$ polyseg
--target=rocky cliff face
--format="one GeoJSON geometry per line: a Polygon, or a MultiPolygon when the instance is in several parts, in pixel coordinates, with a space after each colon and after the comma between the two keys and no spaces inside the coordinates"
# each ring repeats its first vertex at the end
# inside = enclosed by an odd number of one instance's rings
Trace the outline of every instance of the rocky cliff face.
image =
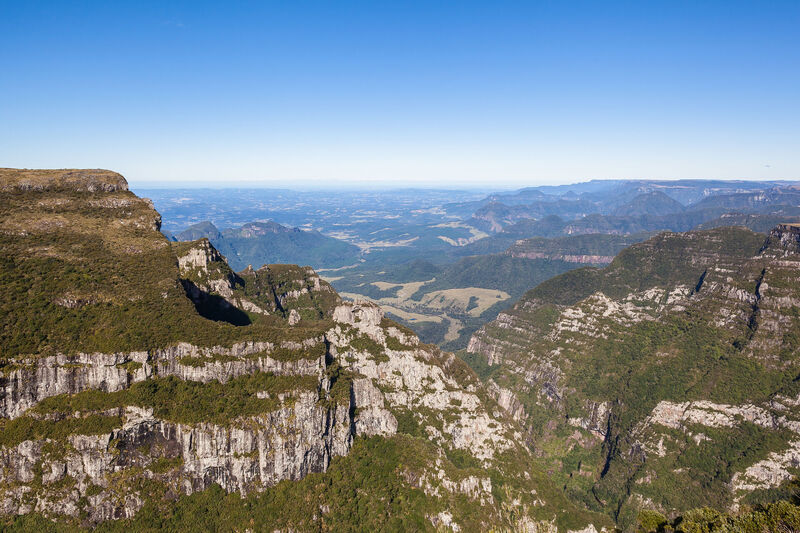
{"type": "Polygon", "coordinates": [[[42,191],[99,192],[109,192],[128,191],[128,185],[125,179],[118,173],[111,171],[99,169],[80,169],[46,170],[0,168],[0,191],[42,191]]]}
{"type": "Polygon", "coordinates": [[[626,247],[647,239],[647,233],[633,236],[623,236],[603,234],[585,234],[564,237],[550,238],[539,237],[517,240],[505,253],[514,257],[523,257],[531,259],[547,259],[593,265],[608,265],[618,253],[626,247]]]}
{"type": "Polygon", "coordinates": [[[797,472],[798,422],[796,377],[800,374],[800,259],[797,227],[780,224],[766,238],[743,229],[729,228],[680,234],[664,234],[622,251],[606,269],[580,269],[553,279],[530,291],[521,301],[473,336],[467,349],[472,359],[482,362],[491,394],[512,416],[526,424],[535,449],[574,500],[611,514],[623,525],[632,523],[641,508],[657,509],[667,514],[707,505],[734,510],[744,504],[774,498],[797,472]]]}
{"type": "MultiPolygon", "coordinates": [[[[155,509],[163,521],[175,508],[216,487],[244,498],[278,497],[285,484],[317,476],[303,502],[321,486],[332,487],[314,511],[297,517],[289,507],[257,519],[258,511],[225,511],[229,526],[317,531],[326,521],[353,528],[360,520],[412,520],[416,528],[460,530],[498,527],[523,531],[565,531],[610,524],[606,519],[574,508],[534,465],[519,428],[460,359],[423,344],[408,330],[386,319],[378,307],[365,303],[346,303],[309,268],[277,264],[235,273],[207,240],[169,244],[158,231],[158,214],[127,190],[118,174],[76,171],[4,172],[0,211],[4,255],[0,269],[7,297],[1,305],[3,351],[0,372],[0,515],[46,516],[68,526],[97,526],[117,519],[132,524],[155,509]],[[385,460],[362,451],[400,441],[418,451],[387,470],[378,487],[395,489],[394,502],[422,502],[393,512],[379,494],[345,494],[343,487],[354,480],[326,474],[359,445],[358,471],[375,472],[367,461],[385,460]],[[370,511],[366,514],[339,511],[357,497],[370,511]]],[[[244,510],[260,500],[241,500],[233,507],[244,510]]],[[[187,527],[180,515],[170,515],[177,527],[187,527]]]]}

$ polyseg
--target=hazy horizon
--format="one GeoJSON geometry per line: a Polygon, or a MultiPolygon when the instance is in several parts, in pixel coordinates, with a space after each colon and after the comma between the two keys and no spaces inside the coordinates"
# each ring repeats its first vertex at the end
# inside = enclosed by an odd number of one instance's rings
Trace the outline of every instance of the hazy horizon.
{"type": "Polygon", "coordinates": [[[391,186],[518,187],[609,178],[800,179],[800,68],[800,2],[610,3],[508,3],[469,2],[453,4],[300,3],[216,4],[202,2],[157,4],[30,2],[4,4],[0,21],[0,57],[6,74],[0,82],[0,166],[33,168],[98,167],[117,170],[138,186],[167,182],[256,181],[261,186],[355,187],[375,181],[391,186]]]}
{"type": "Polygon", "coordinates": [[[296,186],[279,186],[280,182],[269,182],[226,180],[224,186],[212,181],[202,182],[183,182],[179,181],[156,183],[145,181],[135,181],[127,180],[131,189],[148,190],[164,189],[169,190],[227,190],[232,189],[245,190],[249,189],[260,190],[282,190],[296,192],[318,191],[377,192],[385,192],[409,190],[432,191],[455,191],[491,193],[498,192],[512,192],[527,188],[568,186],[595,181],[714,181],[737,182],[777,182],[789,184],[800,184],[800,179],[770,179],[766,178],[750,179],[746,178],[728,179],[688,178],[662,179],[634,178],[606,178],[604,179],[590,179],[560,183],[552,182],[542,182],[528,185],[522,184],[517,185],[501,184],[493,186],[486,184],[479,184],[459,186],[455,184],[440,186],[417,184],[405,186],[398,182],[347,182],[337,187],[332,187],[321,180],[313,182],[309,181],[296,186]]]}

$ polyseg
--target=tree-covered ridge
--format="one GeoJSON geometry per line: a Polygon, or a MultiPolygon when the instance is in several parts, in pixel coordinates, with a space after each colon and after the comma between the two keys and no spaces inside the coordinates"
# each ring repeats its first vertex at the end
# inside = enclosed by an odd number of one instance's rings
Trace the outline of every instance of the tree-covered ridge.
{"type": "Polygon", "coordinates": [[[508,411],[526,424],[544,468],[551,472],[574,501],[611,514],[621,525],[631,525],[639,509],[652,508],[670,516],[695,507],[712,506],[724,511],[779,497],[780,483],[797,473],[793,464],[800,428],[795,379],[800,373],[800,300],[798,293],[798,231],[781,225],[766,239],[745,229],[729,228],[658,236],[622,251],[606,269],[576,269],[547,281],[527,293],[519,303],[475,334],[465,357],[484,378],[508,411]]]}

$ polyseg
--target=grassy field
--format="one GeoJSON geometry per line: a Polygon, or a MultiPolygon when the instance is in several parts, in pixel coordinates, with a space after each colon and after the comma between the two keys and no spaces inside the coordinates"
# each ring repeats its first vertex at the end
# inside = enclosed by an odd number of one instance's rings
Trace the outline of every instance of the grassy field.
{"type": "Polygon", "coordinates": [[[493,305],[511,299],[510,295],[504,291],[474,287],[466,287],[435,291],[427,294],[422,298],[422,304],[432,309],[446,310],[451,309],[477,317],[481,315],[493,305]]]}

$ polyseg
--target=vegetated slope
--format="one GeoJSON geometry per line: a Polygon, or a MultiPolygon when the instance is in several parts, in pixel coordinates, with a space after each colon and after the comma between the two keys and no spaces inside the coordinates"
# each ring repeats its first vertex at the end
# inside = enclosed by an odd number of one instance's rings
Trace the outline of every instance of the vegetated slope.
{"type": "Polygon", "coordinates": [[[732,212],[729,208],[717,206],[700,209],[688,209],[682,212],[660,215],[646,213],[635,215],[610,215],[595,213],[571,220],[552,215],[539,219],[523,218],[492,235],[462,248],[460,253],[467,255],[498,253],[506,249],[518,240],[539,237],[553,238],[562,236],[592,234],[603,234],[627,236],[632,235],[641,236],[662,231],[688,231],[692,229],[710,229],[724,226],[741,225],[766,234],[778,222],[797,220],[800,215],[800,207],[785,205],[767,204],[753,207],[752,212],[732,212]]]}
{"type": "Polygon", "coordinates": [[[445,322],[438,327],[430,325],[406,324],[411,328],[417,330],[424,340],[441,345],[445,349],[456,350],[465,348],[470,337],[475,330],[493,318],[503,309],[507,307],[529,287],[556,275],[577,267],[577,263],[556,259],[531,259],[496,254],[490,255],[467,257],[443,268],[441,273],[431,282],[421,286],[410,298],[408,303],[413,306],[418,304],[434,312],[446,311],[448,317],[459,321],[461,326],[455,338],[446,338],[449,324],[445,322]],[[489,306],[480,301],[481,289],[491,289],[500,291],[489,306]],[[462,298],[451,302],[447,296],[460,289],[467,299],[465,306],[462,298]]]}
{"type": "Polygon", "coordinates": [[[608,234],[582,234],[580,235],[548,239],[540,237],[519,240],[507,250],[507,254],[512,256],[533,259],[552,259],[591,265],[604,265],[610,263],[619,252],[626,247],[646,239],[650,235],[642,234],[621,236],[608,234]]]}
{"type": "Polygon", "coordinates": [[[467,257],[443,268],[434,281],[424,285],[411,297],[417,301],[428,293],[439,290],[463,287],[477,287],[502,290],[518,297],[529,287],[575,267],[571,262],[560,259],[539,258],[533,259],[502,254],[467,257]]]}
{"type": "Polygon", "coordinates": [[[523,219],[516,223],[503,229],[503,231],[494,237],[504,236],[516,240],[535,237],[546,237],[551,238],[565,235],[563,231],[566,226],[567,221],[556,215],[551,215],[538,219],[523,219]]]}
{"type": "Polygon", "coordinates": [[[725,213],[724,208],[695,211],[689,211],[664,215],[633,215],[627,216],[607,215],[595,213],[574,219],[565,219],[555,216],[549,216],[542,219],[522,219],[504,228],[500,232],[472,244],[464,248],[464,253],[496,253],[509,247],[518,240],[539,237],[553,238],[568,236],[603,234],[644,238],[659,231],[688,231],[703,223],[716,219],[725,213]]]}
{"type": "Polygon", "coordinates": [[[317,531],[324,529],[486,530],[492,528],[529,530],[554,524],[563,531],[609,522],[573,506],[535,466],[515,423],[500,410],[474,375],[457,357],[421,343],[410,331],[384,318],[377,306],[342,303],[333,289],[309,268],[277,264],[235,273],[208,240],[170,243],[159,232],[159,216],[148,203],[129,192],[122,176],[106,171],[38,171],[32,174],[8,169],[0,171],[0,240],[4,251],[0,268],[2,284],[0,386],[0,523],[3,530],[20,531],[96,527],[101,530],[172,529],[274,530],[317,531]]]}
{"type": "Polygon", "coordinates": [[[552,238],[564,235],[563,231],[567,222],[557,215],[550,215],[540,219],[524,219],[504,228],[500,232],[463,247],[462,251],[463,255],[475,255],[493,253],[500,253],[506,250],[518,240],[536,237],[552,238]]]}
{"type": "Polygon", "coordinates": [[[316,268],[335,268],[351,264],[357,261],[359,256],[359,248],[351,244],[322,234],[317,231],[297,228],[289,228],[273,222],[252,222],[237,228],[230,228],[219,231],[211,222],[203,222],[192,226],[176,235],[178,241],[195,240],[205,236],[224,255],[234,269],[242,269],[249,265],[256,267],[266,264],[285,263],[294,263],[312,266],[316,268]]]}
{"type": "Polygon", "coordinates": [[[681,203],[673,199],[661,191],[652,191],[650,192],[642,193],[623,205],[614,210],[614,214],[619,216],[660,215],[666,215],[683,212],[685,209],[681,203]]]}
{"type": "Polygon", "coordinates": [[[481,375],[503,407],[526,427],[542,464],[573,500],[613,516],[622,526],[631,527],[641,509],[652,509],[671,516],[701,505],[728,511],[779,497],[797,470],[800,441],[800,380],[800,228],[782,224],[766,237],[742,228],[724,228],[680,234],[665,233],[622,251],[606,269],[576,269],[541,284],[473,336],[464,357],[481,375]]]}
{"type": "Polygon", "coordinates": [[[800,222],[800,216],[790,216],[779,214],[761,214],[739,213],[734,212],[724,214],[718,218],[699,225],[695,229],[701,230],[729,226],[738,226],[745,227],[753,231],[766,234],[779,224],[789,222],[800,222]]]}
{"type": "Polygon", "coordinates": [[[521,205],[506,205],[500,202],[493,201],[479,208],[473,215],[471,221],[482,229],[495,232],[522,219],[535,218],[542,218],[553,215],[571,218],[598,211],[595,203],[578,198],[572,199],[564,199],[560,198],[547,201],[542,201],[521,205]]]}
{"type": "Polygon", "coordinates": [[[627,235],[647,232],[670,231],[687,231],[702,223],[706,222],[723,214],[726,211],[720,208],[716,209],[695,210],[663,215],[642,215],[620,216],[593,214],[568,222],[563,229],[563,233],[569,235],[593,233],[602,233],[622,235],[627,235]]]}
{"type": "Polygon", "coordinates": [[[536,239],[519,241],[503,253],[464,257],[452,263],[437,265],[420,259],[397,266],[368,270],[364,267],[339,271],[332,279],[333,285],[344,294],[365,296],[384,306],[401,321],[416,332],[426,342],[434,343],[445,349],[456,350],[465,348],[472,333],[523,294],[528,288],[559,274],[586,264],[605,265],[624,246],[644,239],[645,235],[617,236],[600,234],[571,236],[555,239],[536,239]],[[400,313],[398,309],[405,311],[411,314],[400,313]]]}
{"type": "Polygon", "coordinates": [[[716,195],[705,198],[691,205],[690,209],[724,208],[728,210],[760,210],[768,206],[795,206],[800,205],[800,191],[792,188],[784,188],[774,187],[767,190],[716,195]]]}
{"type": "MultiPolygon", "coordinates": [[[[206,238],[213,243],[219,243],[223,238],[222,234],[216,226],[211,221],[204,221],[193,225],[176,234],[173,233],[175,240],[182,241],[191,241],[198,240],[202,238],[206,238]]],[[[215,245],[218,249],[222,248],[219,246],[215,245]]]]}

